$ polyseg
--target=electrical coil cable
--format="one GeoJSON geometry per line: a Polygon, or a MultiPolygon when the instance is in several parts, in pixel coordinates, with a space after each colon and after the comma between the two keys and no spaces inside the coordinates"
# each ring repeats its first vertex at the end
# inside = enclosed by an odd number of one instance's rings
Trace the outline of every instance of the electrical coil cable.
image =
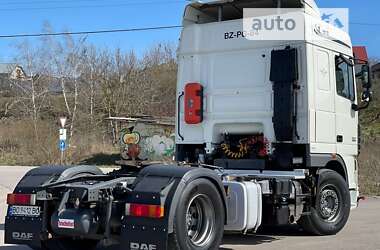
{"type": "Polygon", "coordinates": [[[239,149],[239,151],[238,152],[231,150],[231,147],[225,143],[221,144],[221,149],[222,149],[224,154],[229,157],[235,159],[241,159],[247,155],[249,150],[248,147],[248,145],[241,142],[240,142],[238,147],[239,149]]]}

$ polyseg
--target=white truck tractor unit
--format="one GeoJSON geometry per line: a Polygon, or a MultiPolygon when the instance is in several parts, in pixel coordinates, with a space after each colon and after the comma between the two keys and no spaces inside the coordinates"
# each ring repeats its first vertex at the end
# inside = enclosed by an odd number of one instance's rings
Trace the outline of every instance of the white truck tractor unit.
{"type": "Polygon", "coordinates": [[[123,167],[105,175],[98,167],[83,166],[61,167],[46,166],[34,169],[25,175],[7,200],[9,205],[5,226],[5,243],[25,244],[35,249],[81,250],[98,248],[127,250],[150,249],[170,249],[197,250],[218,249],[225,231],[246,233],[253,232],[266,225],[282,225],[298,223],[304,230],[314,235],[330,235],[338,233],[346,224],[351,209],[357,207],[359,196],[357,159],[360,143],[358,124],[358,110],[368,107],[371,97],[369,63],[362,61],[360,70],[353,68],[360,62],[354,56],[350,38],[346,33],[323,22],[313,0],[274,1],[270,0],[249,0],[221,1],[193,2],[186,6],[178,54],[178,82],[176,136],[176,162],[171,164],[141,164],[137,167],[123,167]],[[305,40],[293,41],[253,41],[246,39],[243,29],[243,8],[269,8],[280,7],[285,8],[304,8],[305,40]],[[356,80],[361,81],[363,94],[358,98],[356,80]],[[321,32],[327,26],[330,34],[321,32]]]}

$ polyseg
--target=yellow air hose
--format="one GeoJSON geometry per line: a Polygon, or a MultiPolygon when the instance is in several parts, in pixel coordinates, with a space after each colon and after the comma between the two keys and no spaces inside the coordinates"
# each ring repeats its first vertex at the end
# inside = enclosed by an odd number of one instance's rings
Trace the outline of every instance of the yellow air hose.
{"type": "Polygon", "coordinates": [[[240,143],[238,147],[239,149],[238,153],[232,150],[231,150],[230,146],[225,143],[221,144],[221,147],[225,155],[229,157],[230,158],[236,159],[240,159],[244,157],[248,154],[248,145],[241,142],[240,143]]]}

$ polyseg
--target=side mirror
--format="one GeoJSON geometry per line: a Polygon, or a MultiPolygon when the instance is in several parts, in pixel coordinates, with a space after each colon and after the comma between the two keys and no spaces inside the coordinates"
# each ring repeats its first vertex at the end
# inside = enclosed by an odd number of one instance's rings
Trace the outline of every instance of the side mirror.
{"type": "Polygon", "coordinates": [[[372,85],[371,78],[371,72],[370,67],[368,63],[364,64],[366,65],[362,65],[361,71],[356,75],[361,80],[362,84],[363,92],[361,98],[361,103],[358,105],[353,103],[351,108],[355,111],[359,111],[368,108],[372,98],[372,94],[371,89],[372,85]]]}
{"type": "Polygon", "coordinates": [[[360,73],[360,78],[362,82],[362,85],[363,89],[370,89],[372,87],[371,81],[370,66],[368,64],[364,64],[366,65],[363,65],[360,73]]]}
{"type": "Polygon", "coordinates": [[[370,103],[372,99],[372,94],[369,89],[366,89],[362,94],[361,99],[361,103],[360,105],[354,104],[352,104],[351,108],[355,111],[359,111],[368,108],[370,103]]]}
{"type": "Polygon", "coordinates": [[[365,109],[369,107],[370,101],[362,101],[360,105],[358,105],[354,103],[353,103],[351,107],[353,109],[351,110],[358,111],[365,109]]]}
{"type": "Polygon", "coordinates": [[[369,103],[372,99],[372,92],[368,91],[366,91],[362,93],[362,102],[367,102],[369,103]]]}

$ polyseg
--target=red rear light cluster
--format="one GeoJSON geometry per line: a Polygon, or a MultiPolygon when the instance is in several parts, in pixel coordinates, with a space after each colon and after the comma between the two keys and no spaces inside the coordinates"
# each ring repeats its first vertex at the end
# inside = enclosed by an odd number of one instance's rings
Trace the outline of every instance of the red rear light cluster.
{"type": "Polygon", "coordinates": [[[36,195],[34,194],[8,194],[7,197],[7,204],[10,205],[36,205],[36,195]]]}
{"type": "Polygon", "coordinates": [[[199,83],[188,83],[185,87],[184,108],[185,106],[185,122],[188,124],[198,124],[202,122],[203,120],[203,86],[199,83]]]}
{"type": "Polygon", "coordinates": [[[164,217],[164,207],[160,205],[158,205],[136,204],[135,204],[130,203],[126,204],[126,215],[138,217],[158,218],[160,218],[164,217]]]}

